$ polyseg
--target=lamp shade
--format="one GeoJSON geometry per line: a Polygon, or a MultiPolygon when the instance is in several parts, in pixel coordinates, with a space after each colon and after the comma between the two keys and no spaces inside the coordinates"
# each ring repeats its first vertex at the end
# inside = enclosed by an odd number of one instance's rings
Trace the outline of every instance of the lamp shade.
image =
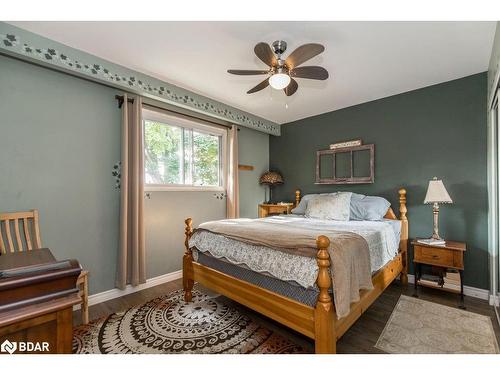
{"type": "Polygon", "coordinates": [[[427,192],[424,200],[424,204],[443,203],[453,203],[453,202],[446,189],[442,181],[437,179],[437,177],[434,177],[433,180],[429,181],[427,192]]]}
{"type": "Polygon", "coordinates": [[[260,178],[259,182],[260,184],[269,185],[274,185],[283,184],[283,179],[280,173],[272,171],[268,171],[263,174],[260,178]]]}

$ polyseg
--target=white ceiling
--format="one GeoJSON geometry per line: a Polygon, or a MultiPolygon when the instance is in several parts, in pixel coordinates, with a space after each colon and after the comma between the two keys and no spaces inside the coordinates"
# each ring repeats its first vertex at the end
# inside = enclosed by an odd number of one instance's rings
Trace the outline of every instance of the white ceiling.
{"type": "Polygon", "coordinates": [[[108,60],[177,85],[278,123],[284,123],[462,77],[487,70],[495,31],[496,22],[10,22],[15,25],[108,60]],[[260,41],[271,43],[278,38],[289,43],[286,55],[300,45],[311,42],[321,43],[326,47],[326,51],[303,65],[321,65],[329,71],[331,77],[326,81],[298,80],[299,88],[296,94],[288,98],[282,92],[269,88],[249,96],[245,92],[261,81],[263,76],[235,76],[227,73],[226,69],[265,69],[266,67],[253,53],[253,46],[260,41]]]}

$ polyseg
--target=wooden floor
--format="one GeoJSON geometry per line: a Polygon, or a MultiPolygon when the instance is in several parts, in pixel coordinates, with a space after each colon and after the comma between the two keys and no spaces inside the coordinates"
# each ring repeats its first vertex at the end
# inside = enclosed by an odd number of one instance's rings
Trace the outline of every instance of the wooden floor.
{"type": "MultiPolygon", "coordinates": [[[[392,312],[401,294],[413,295],[413,284],[403,288],[396,280],[345,334],[337,344],[337,353],[384,353],[374,347],[392,312]]],[[[182,288],[181,279],[167,283],[89,307],[90,320],[94,319],[127,309],[135,305],[144,303],[156,297],[182,288]]],[[[314,347],[312,340],[274,322],[224,297],[218,297],[229,303],[236,305],[261,324],[287,337],[312,352],[314,347]]],[[[496,320],[494,310],[486,301],[470,297],[465,297],[465,304],[468,311],[491,317],[497,338],[500,344],[500,328],[496,320]]],[[[441,291],[425,288],[419,288],[419,298],[453,307],[458,305],[458,296],[441,291]]],[[[74,314],[74,325],[81,324],[80,314],[78,310],[74,314]]],[[[209,294],[214,294],[207,290],[200,287],[198,288],[209,294]]]]}

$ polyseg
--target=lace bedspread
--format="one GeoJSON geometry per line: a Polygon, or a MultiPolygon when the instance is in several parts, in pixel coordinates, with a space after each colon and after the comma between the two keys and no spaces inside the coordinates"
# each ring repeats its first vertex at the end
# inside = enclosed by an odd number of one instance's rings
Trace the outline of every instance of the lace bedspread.
{"type": "MultiPolygon", "coordinates": [[[[315,258],[297,255],[264,246],[255,245],[228,238],[223,235],[205,231],[199,231],[194,234],[190,241],[190,247],[196,247],[199,251],[208,253],[212,256],[240,266],[246,267],[254,271],[275,277],[284,281],[293,281],[306,288],[315,286],[318,271],[318,267],[315,258]]],[[[260,220],[284,223],[288,222],[298,225],[302,223],[308,226],[312,224],[318,228],[325,227],[335,230],[353,232],[364,238],[368,244],[370,256],[370,266],[372,273],[376,271],[397,255],[399,243],[400,222],[392,220],[374,221],[349,221],[345,222],[305,218],[301,215],[284,215],[265,218],[260,220]]],[[[194,252],[195,261],[198,253],[194,252]]]]}

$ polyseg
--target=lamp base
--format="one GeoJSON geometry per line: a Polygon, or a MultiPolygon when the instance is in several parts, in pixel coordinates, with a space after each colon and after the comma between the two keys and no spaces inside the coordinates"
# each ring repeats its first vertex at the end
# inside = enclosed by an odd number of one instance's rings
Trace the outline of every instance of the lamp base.
{"type": "Polygon", "coordinates": [[[434,202],[433,207],[433,233],[430,239],[438,241],[444,241],[439,235],[439,230],[438,226],[439,222],[439,204],[434,202]]]}
{"type": "Polygon", "coordinates": [[[443,241],[445,240],[438,235],[439,234],[434,233],[429,239],[443,241]]]}

